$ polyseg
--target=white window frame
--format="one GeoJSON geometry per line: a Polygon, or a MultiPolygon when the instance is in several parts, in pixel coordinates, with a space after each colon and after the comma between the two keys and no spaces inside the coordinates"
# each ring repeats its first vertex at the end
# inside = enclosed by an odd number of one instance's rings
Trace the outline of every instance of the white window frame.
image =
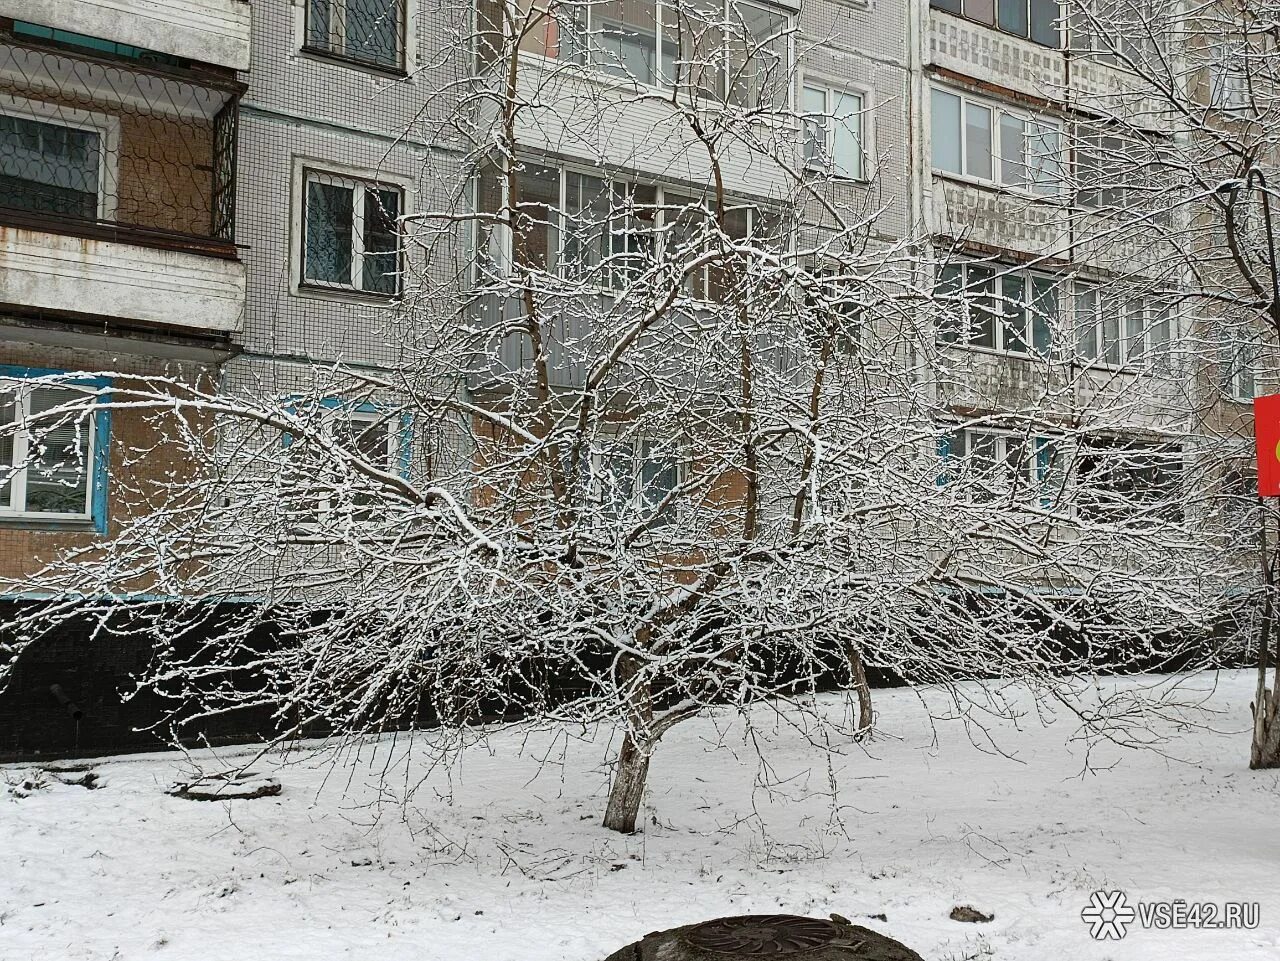
{"type": "MultiPolygon", "coordinates": [[[[403,293],[404,283],[402,278],[395,293],[368,291],[352,285],[305,279],[307,185],[312,175],[325,182],[359,184],[376,189],[399,190],[401,207],[399,219],[402,225],[413,212],[410,201],[414,184],[412,179],[406,176],[341,165],[310,157],[294,157],[291,228],[292,275],[290,291],[294,296],[349,301],[355,299],[384,305],[403,293]]],[[[401,246],[398,252],[401,276],[407,268],[407,250],[403,244],[404,234],[401,226],[401,246]]],[[[362,206],[356,210],[360,217],[353,217],[353,232],[360,233],[356,225],[362,222],[362,206]]],[[[357,237],[352,242],[363,244],[363,237],[357,237]]],[[[353,259],[353,277],[355,273],[355,263],[353,259]]]]}
{"type": "Polygon", "coordinates": [[[1098,284],[1079,282],[1070,291],[1074,333],[1073,352],[1078,361],[1092,367],[1168,372],[1171,367],[1172,353],[1179,336],[1178,315],[1172,305],[1162,306],[1147,297],[1121,297],[1098,284]],[[1088,293],[1094,296],[1090,329],[1096,350],[1090,354],[1082,345],[1085,326],[1081,301],[1088,293]],[[1161,342],[1156,333],[1162,323],[1167,323],[1167,338],[1161,342]],[[1112,345],[1116,348],[1114,358],[1107,356],[1112,345]]]}
{"type": "MultiPolygon", "coordinates": [[[[670,461],[669,466],[675,467],[675,482],[670,491],[663,491],[657,501],[651,503],[644,495],[642,479],[644,464],[660,459],[652,455],[652,448],[657,442],[649,436],[619,436],[599,439],[591,445],[589,460],[589,493],[592,503],[599,506],[601,514],[611,522],[627,512],[652,512],[664,498],[681,487],[687,481],[687,466],[680,457],[661,458],[670,461]],[[612,474],[606,464],[616,456],[617,451],[624,451],[634,465],[630,499],[614,514],[608,502],[603,480],[606,474],[612,474]]],[[[678,500],[668,504],[669,517],[652,519],[648,525],[649,530],[658,530],[678,520],[678,500]]]]}
{"type": "Polygon", "coordinates": [[[97,195],[98,205],[97,216],[100,221],[113,221],[116,215],[118,199],[117,192],[120,149],[120,118],[111,115],[21,98],[0,92],[0,113],[10,116],[97,134],[99,140],[98,185],[97,195]]]}
{"type": "Polygon", "coordinates": [[[1250,403],[1257,395],[1257,374],[1261,352],[1260,344],[1249,329],[1231,326],[1220,328],[1220,383],[1223,393],[1234,402],[1250,403]]]}
{"type": "MultiPolygon", "coordinates": [[[[821,289],[828,289],[841,296],[832,309],[839,314],[842,322],[841,328],[835,332],[834,345],[838,353],[851,356],[856,355],[864,348],[871,325],[871,315],[869,304],[859,298],[851,296],[846,297],[840,289],[844,284],[852,285],[864,279],[846,272],[838,261],[831,260],[810,265],[808,269],[815,286],[821,289]]],[[[811,296],[804,300],[801,310],[811,311],[820,304],[811,296]]]]}
{"type": "MultiPolygon", "coordinates": [[[[662,183],[648,184],[619,172],[615,174],[574,164],[553,163],[525,160],[524,164],[558,171],[558,199],[555,211],[555,268],[547,270],[549,275],[570,278],[575,275],[564,255],[568,232],[563,228],[568,206],[568,179],[571,174],[591,177],[602,182],[604,192],[609,194],[612,209],[615,190],[620,186],[653,186],[655,193],[656,214],[653,227],[657,243],[656,257],[662,258],[666,255],[668,203],[667,193],[697,200],[697,186],[667,186],[662,183]]],[[[495,251],[504,271],[509,271],[514,260],[514,238],[509,228],[501,228],[502,240],[495,251]]],[[[710,297],[710,267],[699,268],[696,283],[702,294],[686,294],[695,303],[714,304],[710,297]]],[[[728,198],[727,208],[745,207],[748,235],[754,231],[756,217],[760,215],[759,206],[752,202],[728,198]]],[[[625,284],[614,283],[615,269],[601,272],[597,289],[603,293],[617,293],[625,284]]],[[[607,225],[602,228],[610,238],[618,236],[617,219],[611,217],[607,225]]],[[[506,178],[499,178],[503,206],[509,206],[506,178]]],[[[607,257],[616,257],[611,241],[607,257]]]]}
{"type": "Polygon", "coordinates": [[[830,85],[816,78],[806,78],[801,87],[802,145],[804,167],[842,179],[860,182],[867,182],[867,94],[863,89],[830,85]],[[836,152],[836,127],[839,123],[849,128],[854,141],[856,169],[840,164],[836,152]],[[820,94],[823,99],[822,112],[818,120],[809,112],[807,101],[809,92],[820,94]],[[808,157],[808,148],[813,131],[820,131],[823,143],[821,156],[816,158],[808,157]],[[856,110],[837,112],[836,105],[841,98],[854,98],[857,102],[856,110]]]}
{"type": "Polygon", "coordinates": [[[1047,272],[976,260],[961,259],[941,265],[939,272],[939,285],[941,281],[941,270],[947,267],[960,267],[962,282],[959,293],[966,316],[959,318],[956,340],[943,340],[942,329],[938,330],[938,342],[946,346],[996,352],[1013,356],[1040,359],[1055,356],[1060,348],[1065,284],[1056,276],[1047,272]],[[972,331],[973,324],[964,322],[974,309],[973,304],[978,298],[969,293],[969,271],[975,268],[991,271],[992,293],[990,303],[993,320],[993,346],[976,344],[962,336],[972,331]],[[1046,349],[1040,350],[1035,347],[1035,321],[1033,310],[1036,300],[1034,293],[1036,281],[1048,281],[1056,291],[1057,316],[1047,319],[1049,342],[1046,349]],[[1004,283],[1005,279],[1020,280],[1023,286],[1022,302],[1025,330],[1022,350],[1011,342],[1009,325],[1006,321],[1004,283]]]}
{"type": "MultiPolygon", "coordinates": [[[[953,484],[962,476],[971,460],[974,437],[990,438],[994,446],[993,464],[1001,468],[1005,483],[988,498],[973,498],[973,503],[999,503],[1012,488],[1012,481],[1016,476],[1019,492],[1011,501],[1016,505],[1050,507],[1063,489],[1065,464],[1062,437],[1058,435],[1022,432],[991,427],[956,427],[945,435],[946,450],[942,466],[942,486],[953,484]],[[1016,474],[1009,467],[1008,455],[1011,444],[1027,446],[1016,474]],[[1051,464],[1047,468],[1041,463],[1040,453],[1049,450],[1051,464]],[[960,455],[955,450],[957,437],[962,437],[965,449],[960,455]],[[1058,462],[1056,469],[1058,484],[1052,486],[1056,466],[1051,463],[1056,452],[1058,462]]],[[[972,491],[973,479],[967,477],[966,482],[972,491]]]]}
{"type": "Polygon", "coordinates": [[[1208,52],[1211,58],[1208,65],[1209,103],[1214,109],[1227,114],[1238,114],[1248,112],[1251,108],[1251,94],[1247,60],[1241,57],[1231,36],[1221,36],[1213,39],[1208,48],[1208,52]]]}
{"type": "MultiPolygon", "coordinates": [[[[357,435],[354,425],[366,425],[365,429],[382,424],[386,457],[386,469],[388,473],[398,473],[398,459],[402,426],[397,418],[389,416],[387,411],[360,409],[349,410],[340,405],[327,408],[322,424],[322,429],[327,439],[332,440],[339,417],[353,425],[352,435],[357,435]]],[[[332,512],[335,505],[327,498],[322,498],[319,505],[320,517],[328,517],[332,512]]]]}
{"type": "MultiPolygon", "coordinates": [[[[600,49],[594,39],[600,31],[591,14],[597,8],[593,5],[587,8],[586,22],[578,26],[565,19],[558,19],[560,34],[559,46],[561,52],[555,57],[521,48],[520,55],[574,65],[591,73],[594,78],[612,83],[633,84],[669,92],[673,86],[663,72],[663,12],[672,6],[664,0],[653,0],[655,21],[654,80],[650,82],[611,71],[596,61],[600,49]],[[583,32],[566,43],[564,37],[576,28],[583,32]]],[[[729,18],[731,6],[753,7],[784,18],[781,34],[785,35],[788,79],[785,88],[785,103],[773,105],[773,109],[788,109],[791,105],[795,93],[791,75],[796,67],[795,33],[797,10],[793,7],[757,0],[723,0],[718,5],[725,22],[729,18]]],[[[713,97],[704,90],[697,91],[700,97],[733,103],[728,85],[731,49],[724,37],[717,53],[717,82],[721,89],[713,97]]],[[[518,3],[514,0],[506,0],[517,7],[515,13],[519,15],[518,3]]]]}
{"type": "MultiPolygon", "coordinates": [[[[385,435],[387,472],[403,475],[407,424],[404,415],[395,416],[395,412],[366,405],[354,406],[330,399],[325,401],[317,415],[320,438],[333,443],[339,420],[355,425],[360,424],[376,427],[380,422],[385,435]]],[[[334,513],[334,503],[328,496],[321,496],[315,503],[315,515],[297,520],[298,529],[313,529],[334,513]]],[[[294,440],[287,432],[283,438],[286,448],[293,448],[294,440]]]]}
{"type": "Polygon", "coordinates": [[[90,521],[94,519],[94,503],[96,488],[95,471],[98,453],[98,418],[94,412],[77,420],[79,428],[88,432],[88,442],[83,461],[85,480],[85,508],[79,512],[52,512],[32,511],[26,510],[26,494],[28,479],[31,432],[24,424],[30,416],[30,403],[32,390],[65,390],[71,397],[76,394],[74,388],[37,382],[32,384],[29,379],[0,376],[0,397],[14,396],[17,403],[15,417],[18,427],[12,434],[13,444],[12,464],[0,465],[0,471],[13,474],[8,477],[8,497],[6,503],[0,503],[0,517],[28,519],[34,521],[90,521]]]}
{"type": "Polygon", "coordinates": [[[1060,199],[1065,187],[1065,154],[1063,148],[1063,123],[1057,119],[1038,116],[1026,110],[1013,107],[998,101],[974,96],[963,90],[941,84],[933,84],[930,88],[930,164],[933,174],[1026,194],[1045,201],[1060,199]],[[1030,169],[1024,166],[1024,183],[1006,181],[1003,176],[1002,117],[1017,120],[1022,126],[1023,156],[1029,156],[1029,145],[1037,136],[1032,130],[1051,130],[1058,136],[1056,162],[1039,166],[1042,171],[1056,166],[1056,174],[1052,179],[1034,180],[1030,169]],[[933,135],[934,127],[933,106],[935,93],[959,99],[959,146],[960,171],[947,170],[936,163],[937,147],[933,135]],[[991,177],[968,171],[968,131],[967,114],[970,106],[988,110],[991,118],[990,132],[991,177]],[[1046,189],[1037,189],[1042,183],[1046,189]]]}

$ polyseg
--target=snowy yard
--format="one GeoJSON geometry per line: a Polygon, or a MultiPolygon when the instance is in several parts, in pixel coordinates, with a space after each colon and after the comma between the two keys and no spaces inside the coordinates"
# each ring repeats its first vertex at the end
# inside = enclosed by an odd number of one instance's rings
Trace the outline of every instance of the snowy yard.
{"type": "MultiPolygon", "coordinates": [[[[975,747],[961,722],[931,724],[909,691],[879,692],[880,734],[867,750],[851,745],[828,772],[824,754],[759,711],[765,767],[737,723],[726,721],[725,749],[709,750],[719,735],[710,721],[677,726],[656,754],[642,835],[622,837],[601,829],[605,742],[497,735],[450,770],[431,772],[406,808],[399,802],[406,786],[428,772],[394,762],[378,790],[378,774],[404,744],[366,751],[333,770],[309,757],[279,768],[280,797],[211,804],[168,797],[162,789],[190,768],[179,754],[106,759],[95,764],[100,790],[55,783],[20,798],[0,784],[0,959],[360,959],[367,961],[595,961],[649,931],[734,912],[838,913],[900,939],[931,961],[1139,959],[1225,961],[1280,958],[1280,833],[1280,775],[1246,771],[1251,673],[1221,676],[1208,725],[1179,735],[1165,747],[1176,759],[1106,747],[1094,751],[1090,773],[1068,716],[1043,726],[1034,714],[994,727],[997,744],[1013,758],[975,747]],[[1134,900],[1261,901],[1261,926],[1250,931],[1131,930],[1121,942],[1093,942],[1079,916],[1093,890],[1115,888],[1134,900]],[[958,903],[996,914],[990,924],[960,924],[947,916],[958,903]]],[[[30,765],[3,769],[12,784],[33,770],[30,765]]]]}

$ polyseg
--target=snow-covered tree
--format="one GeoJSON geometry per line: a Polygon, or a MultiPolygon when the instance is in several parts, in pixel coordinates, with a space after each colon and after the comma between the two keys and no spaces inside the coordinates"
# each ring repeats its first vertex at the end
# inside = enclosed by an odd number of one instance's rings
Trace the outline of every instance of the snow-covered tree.
{"type": "MultiPolygon", "coordinates": [[[[993,289],[927,264],[884,157],[846,150],[849,130],[873,119],[881,103],[792,100],[799,38],[782,22],[685,0],[624,31],[593,3],[481,4],[477,35],[457,38],[478,62],[423,108],[421,136],[452,148],[433,160],[453,199],[400,221],[412,266],[387,331],[402,347],[400,366],[379,372],[336,365],[287,386],[244,378],[217,391],[161,381],[86,391],[100,405],[148,409],[202,471],[173,478],[167,499],[102,545],[67,554],[32,582],[57,597],[10,627],[15,652],[61,618],[89,618],[105,630],[142,632],[157,645],[144,683],[173,698],[175,716],[196,720],[252,706],[269,707],[283,736],[326,730],[343,737],[420,724],[439,725],[441,750],[468,744],[476,721],[501,715],[531,723],[608,723],[621,734],[604,824],[634,831],[653,751],[672,726],[701,713],[774,699],[852,737],[872,729],[870,668],[916,684],[995,676],[1022,678],[1047,696],[1068,697],[1074,673],[1186,663],[1203,645],[1240,576],[1238,563],[1200,530],[1202,488],[1185,482],[1186,429],[1153,429],[1139,444],[1126,432],[1141,388],[1062,371],[1063,322],[1034,281],[993,289]],[[982,355],[956,342],[991,328],[1019,338],[1035,387],[988,403],[971,390],[982,355]],[[855,691],[858,711],[842,723],[810,698],[825,685],[855,691]]],[[[34,435],[89,415],[75,401],[23,422],[34,435]]],[[[996,695],[971,709],[1000,710],[996,695]]]]}

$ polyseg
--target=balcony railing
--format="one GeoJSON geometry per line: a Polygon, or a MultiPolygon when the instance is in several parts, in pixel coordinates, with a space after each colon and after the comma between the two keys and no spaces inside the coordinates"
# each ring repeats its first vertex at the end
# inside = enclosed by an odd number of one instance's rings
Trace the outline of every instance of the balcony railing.
{"type": "Polygon", "coordinates": [[[188,73],[169,64],[127,60],[106,53],[21,42],[12,33],[0,47],[0,224],[23,229],[234,258],[235,174],[239,86],[235,81],[201,73],[188,73]]]}

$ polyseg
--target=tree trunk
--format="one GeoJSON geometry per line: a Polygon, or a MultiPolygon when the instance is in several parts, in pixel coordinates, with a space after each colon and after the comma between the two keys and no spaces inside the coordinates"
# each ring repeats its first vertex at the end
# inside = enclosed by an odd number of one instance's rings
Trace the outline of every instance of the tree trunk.
{"type": "Polygon", "coordinates": [[[1280,719],[1277,715],[1277,700],[1273,693],[1263,690],[1261,704],[1256,700],[1253,705],[1254,717],[1253,735],[1249,767],[1254,770],[1280,768],[1280,719]]]}
{"type": "Polygon", "coordinates": [[[628,834],[635,833],[640,806],[647,780],[649,765],[649,753],[638,745],[632,733],[627,731],[617,760],[603,824],[606,828],[628,834]]]}
{"type": "Polygon", "coordinates": [[[874,712],[871,691],[866,675],[864,663],[859,650],[854,642],[846,642],[845,651],[858,703],[858,729],[855,736],[858,741],[872,736],[874,725],[874,712]]]}
{"type": "Polygon", "coordinates": [[[1280,767],[1280,655],[1272,669],[1275,676],[1275,687],[1268,691],[1267,674],[1271,636],[1275,633],[1273,622],[1274,610],[1269,584],[1267,584],[1268,593],[1263,608],[1256,693],[1252,708],[1254,714],[1249,769],[1268,769],[1280,767]]]}
{"type": "MultiPolygon", "coordinates": [[[[1275,559],[1268,551],[1266,515],[1264,511],[1260,533],[1260,547],[1264,596],[1260,628],[1256,691],[1253,705],[1253,728],[1249,767],[1254,770],[1280,767],[1280,650],[1278,650],[1275,665],[1269,664],[1271,642],[1274,634],[1280,647],[1280,633],[1275,630],[1274,618],[1275,614],[1273,590],[1275,582],[1275,559]],[[1275,687],[1268,691],[1267,674],[1270,665],[1275,675],[1275,687]]],[[[1258,505],[1263,509],[1261,496],[1258,505]]]]}

